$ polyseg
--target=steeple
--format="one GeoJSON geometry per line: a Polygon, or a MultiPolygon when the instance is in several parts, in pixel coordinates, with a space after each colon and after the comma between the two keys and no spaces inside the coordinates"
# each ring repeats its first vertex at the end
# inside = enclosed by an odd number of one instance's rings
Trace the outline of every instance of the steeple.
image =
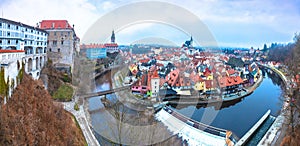
{"type": "Polygon", "coordinates": [[[115,43],[115,34],[113,29],[111,37],[111,43],[115,43]]]}
{"type": "Polygon", "coordinates": [[[190,42],[191,47],[193,43],[193,39],[191,35],[190,42]]]}

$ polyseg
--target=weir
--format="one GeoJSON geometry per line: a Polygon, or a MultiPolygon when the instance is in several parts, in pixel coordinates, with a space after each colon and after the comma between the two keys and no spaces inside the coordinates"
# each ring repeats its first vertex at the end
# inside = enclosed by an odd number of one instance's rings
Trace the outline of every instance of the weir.
{"type": "Polygon", "coordinates": [[[270,115],[271,110],[268,110],[260,119],[245,135],[238,141],[236,145],[239,146],[245,145],[251,137],[256,131],[264,122],[270,115]]]}
{"type": "Polygon", "coordinates": [[[186,117],[167,107],[165,107],[159,111],[155,116],[157,120],[162,122],[166,126],[168,127],[168,130],[174,134],[177,134],[177,136],[182,138],[182,140],[187,142],[189,146],[190,145],[217,145],[215,146],[224,145],[228,145],[232,146],[233,145],[238,141],[238,137],[236,136],[230,131],[203,124],[203,123],[198,122],[186,117]]]}

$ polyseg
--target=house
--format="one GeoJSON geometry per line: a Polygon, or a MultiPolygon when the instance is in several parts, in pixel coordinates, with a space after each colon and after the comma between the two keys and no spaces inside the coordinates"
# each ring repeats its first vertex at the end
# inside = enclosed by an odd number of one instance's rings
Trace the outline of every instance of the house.
{"type": "Polygon", "coordinates": [[[143,94],[147,93],[148,90],[149,92],[149,88],[146,86],[132,86],[131,90],[132,90],[133,93],[138,93],[143,94]]]}
{"type": "Polygon", "coordinates": [[[167,82],[169,86],[175,86],[176,82],[177,83],[179,76],[179,69],[178,69],[171,71],[166,77],[166,82],[167,82]]]}
{"type": "Polygon", "coordinates": [[[198,75],[197,74],[192,76],[191,77],[192,81],[193,79],[194,84],[193,88],[195,88],[193,89],[199,92],[204,92],[205,88],[205,83],[203,79],[198,75]]]}
{"type": "Polygon", "coordinates": [[[220,77],[218,80],[219,86],[221,90],[222,93],[225,94],[235,93],[241,90],[243,82],[243,81],[240,76],[232,76],[228,77],[220,77]]]}
{"type": "Polygon", "coordinates": [[[237,76],[238,74],[239,73],[235,71],[237,70],[231,69],[230,69],[226,71],[227,76],[237,76]]]}
{"type": "Polygon", "coordinates": [[[133,75],[137,75],[138,71],[138,69],[137,65],[133,64],[132,63],[129,67],[129,69],[132,74],[133,75]]]}

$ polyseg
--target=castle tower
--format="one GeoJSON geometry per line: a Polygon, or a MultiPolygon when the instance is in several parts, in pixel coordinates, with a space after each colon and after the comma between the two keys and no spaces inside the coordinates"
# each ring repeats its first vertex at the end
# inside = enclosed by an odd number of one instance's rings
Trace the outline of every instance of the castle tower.
{"type": "Polygon", "coordinates": [[[111,37],[111,43],[115,43],[115,34],[113,29],[111,37]]]}

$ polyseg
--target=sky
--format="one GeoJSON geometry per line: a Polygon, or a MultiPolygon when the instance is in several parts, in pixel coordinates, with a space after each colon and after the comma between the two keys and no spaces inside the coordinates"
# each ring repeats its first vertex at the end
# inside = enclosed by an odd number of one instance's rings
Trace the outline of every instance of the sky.
{"type": "Polygon", "coordinates": [[[293,37],[296,32],[300,32],[300,0],[286,0],[282,1],[274,0],[191,0],[184,1],[180,0],[164,0],[154,1],[156,7],[152,7],[151,1],[121,0],[22,0],[0,0],[1,17],[34,26],[39,22],[43,20],[67,20],[71,25],[75,24],[75,30],[82,43],[104,43],[108,41],[112,30],[116,30],[116,43],[126,45],[134,43],[152,42],[157,40],[158,43],[167,43],[181,46],[183,42],[190,39],[191,34],[196,41],[196,45],[205,46],[207,40],[203,37],[207,36],[210,39],[214,39],[218,46],[231,47],[262,48],[265,43],[269,46],[272,42],[287,43],[293,41],[293,37]],[[144,15],[146,20],[140,20],[137,22],[131,18],[144,15]],[[205,29],[212,34],[200,36],[201,29],[205,29]],[[149,2],[139,7],[130,7],[132,4],[149,2]],[[168,16],[163,19],[159,18],[168,15],[174,15],[180,19],[168,16]],[[132,22],[122,23],[130,19],[132,22]],[[196,15],[197,19],[193,17],[190,14],[196,15]],[[135,11],[135,9],[140,9],[140,11],[135,11]],[[155,18],[151,17],[155,13],[155,18]],[[104,19],[107,23],[102,23],[104,19]],[[103,41],[103,37],[108,38],[103,41]],[[109,15],[110,19],[106,19],[109,15]],[[87,39],[90,37],[94,39],[87,39]],[[172,9],[176,7],[176,10],[172,9]]]}

